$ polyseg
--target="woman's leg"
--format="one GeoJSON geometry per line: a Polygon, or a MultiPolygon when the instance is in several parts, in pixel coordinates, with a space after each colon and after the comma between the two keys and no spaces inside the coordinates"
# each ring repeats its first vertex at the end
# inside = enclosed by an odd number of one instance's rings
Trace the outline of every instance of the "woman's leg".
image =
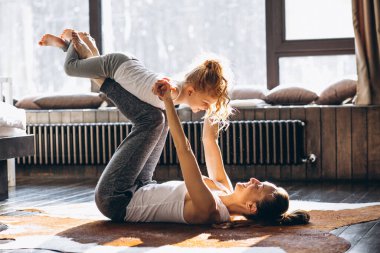
{"type": "Polygon", "coordinates": [[[126,139],[122,142],[109,162],[100,178],[95,191],[95,201],[100,211],[106,216],[115,221],[123,221],[125,216],[126,208],[133,194],[142,183],[137,180],[143,169],[149,170],[148,174],[152,174],[154,170],[153,163],[159,159],[160,152],[153,152],[153,151],[162,138],[163,132],[167,132],[167,125],[163,111],[143,102],[128,92],[117,83],[108,78],[101,87],[101,91],[105,93],[115,104],[124,115],[131,120],[134,125],[131,132],[126,139]],[[153,162],[147,163],[148,159],[153,162]]]}
{"type": "Polygon", "coordinates": [[[137,178],[137,180],[143,184],[144,185],[152,182],[153,174],[156,168],[163,150],[166,141],[169,128],[168,127],[168,123],[165,117],[165,124],[161,135],[149,158],[137,178]]]}

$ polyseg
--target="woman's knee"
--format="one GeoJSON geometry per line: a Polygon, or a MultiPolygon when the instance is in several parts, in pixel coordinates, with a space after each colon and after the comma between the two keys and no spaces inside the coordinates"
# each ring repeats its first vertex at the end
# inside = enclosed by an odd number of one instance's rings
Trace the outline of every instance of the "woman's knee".
{"type": "Polygon", "coordinates": [[[162,129],[166,127],[167,127],[168,124],[164,112],[158,109],[157,110],[153,110],[149,115],[149,122],[147,122],[147,124],[150,128],[155,129],[162,129]]]}

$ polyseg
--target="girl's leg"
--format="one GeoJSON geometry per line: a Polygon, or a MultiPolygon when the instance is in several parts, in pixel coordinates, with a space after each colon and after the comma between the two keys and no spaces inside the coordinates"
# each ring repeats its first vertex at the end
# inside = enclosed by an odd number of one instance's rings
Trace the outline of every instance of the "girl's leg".
{"type": "Polygon", "coordinates": [[[102,56],[98,56],[92,57],[85,59],[80,59],[74,47],[73,43],[70,43],[68,48],[66,57],[64,65],[65,72],[70,76],[90,78],[113,78],[116,71],[120,66],[123,62],[130,60],[135,60],[131,57],[123,54],[117,53],[107,54],[102,56]]]}
{"type": "Polygon", "coordinates": [[[117,83],[109,79],[101,86],[101,91],[105,93],[117,106],[122,113],[131,120],[134,125],[131,132],[118,148],[108,164],[100,178],[95,191],[95,201],[100,211],[106,216],[115,221],[123,221],[125,216],[126,208],[135,191],[141,184],[137,179],[143,169],[155,170],[147,165],[147,161],[151,159],[151,164],[159,159],[158,151],[154,154],[155,158],[151,158],[152,153],[155,148],[162,137],[163,131],[167,131],[164,112],[148,104],[143,102],[128,92],[117,83]]]}

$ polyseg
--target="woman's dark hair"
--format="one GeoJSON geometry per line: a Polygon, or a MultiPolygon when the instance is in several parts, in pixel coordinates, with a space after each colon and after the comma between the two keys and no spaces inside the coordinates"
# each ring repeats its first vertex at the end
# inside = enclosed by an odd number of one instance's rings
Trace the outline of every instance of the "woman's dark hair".
{"type": "Polygon", "coordinates": [[[302,210],[296,210],[290,213],[287,212],[289,207],[289,196],[286,190],[281,187],[277,187],[275,191],[270,195],[262,200],[256,203],[257,210],[255,215],[244,215],[249,221],[236,221],[228,222],[217,224],[213,224],[213,228],[225,228],[223,229],[231,228],[249,226],[253,224],[268,225],[301,225],[309,223],[310,217],[309,212],[302,210]]]}
{"type": "Polygon", "coordinates": [[[281,187],[277,187],[275,191],[268,197],[256,203],[257,209],[257,213],[253,215],[245,216],[249,219],[259,221],[266,224],[275,225],[295,225],[306,224],[309,222],[310,216],[306,211],[301,210],[297,210],[291,213],[287,213],[289,206],[289,196],[285,189],[281,187]]]}

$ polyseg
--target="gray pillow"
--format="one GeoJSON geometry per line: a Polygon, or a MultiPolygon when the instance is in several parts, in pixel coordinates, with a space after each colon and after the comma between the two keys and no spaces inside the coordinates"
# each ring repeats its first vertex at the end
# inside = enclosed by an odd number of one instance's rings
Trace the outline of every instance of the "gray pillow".
{"type": "Polygon", "coordinates": [[[15,105],[17,108],[26,109],[41,109],[41,107],[37,105],[34,101],[35,99],[39,97],[39,95],[34,95],[32,96],[28,96],[24,97],[17,101],[15,105]]]}
{"type": "Polygon", "coordinates": [[[315,102],[320,105],[339,105],[349,98],[353,98],[356,94],[357,81],[348,79],[345,79],[338,82],[332,84],[322,91],[319,97],[315,102]]]}
{"type": "Polygon", "coordinates": [[[98,108],[101,104],[104,101],[100,98],[98,93],[90,92],[91,93],[75,94],[54,94],[42,96],[37,97],[34,101],[41,109],[77,109],[94,108],[98,108]]]}
{"type": "Polygon", "coordinates": [[[316,100],[319,97],[316,93],[306,89],[298,87],[289,87],[283,88],[279,86],[272,90],[264,99],[265,102],[272,105],[304,105],[309,104],[316,100]]]}
{"type": "Polygon", "coordinates": [[[246,99],[264,99],[266,90],[256,86],[250,86],[246,85],[242,86],[243,85],[239,86],[235,86],[232,90],[230,96],[232,100],[239,99],[239,100],[246,99]]]}

